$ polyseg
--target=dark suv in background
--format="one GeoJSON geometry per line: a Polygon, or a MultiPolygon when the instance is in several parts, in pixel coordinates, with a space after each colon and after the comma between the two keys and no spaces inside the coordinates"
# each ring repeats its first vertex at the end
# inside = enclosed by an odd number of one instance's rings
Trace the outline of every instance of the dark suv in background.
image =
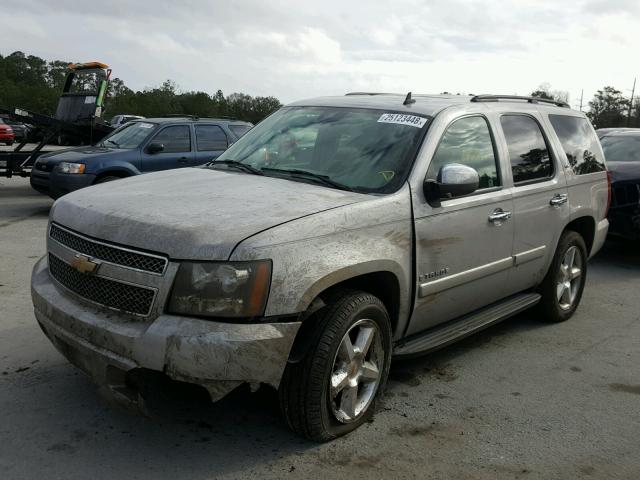
{"type": "Polygon", "coordinates": [[[640,239],[640,128],[606,128],[597,131],[606,158],[612,186],[611,193],[611,203],[608,216],[610,224],[609,233],[633,239],[640,239]]]}
{"type": "Polygon", "coordinates": [[[58,151],[40,156],[34,165],[31,175],[31,184],[34,189],[55,198],[75,190],[95,184],[150,172],[201,165],[216,158],[250,129],[253,124],[234,120],[187,117],[153,118],[126,123],[95,145],[58,151]]]}

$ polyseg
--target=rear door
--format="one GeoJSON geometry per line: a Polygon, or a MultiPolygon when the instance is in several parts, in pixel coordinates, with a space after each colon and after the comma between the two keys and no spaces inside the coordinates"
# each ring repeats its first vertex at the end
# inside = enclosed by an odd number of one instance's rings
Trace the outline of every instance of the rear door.
{"type": "Polygon", "coordinates": [[[194,152],[192,147],[191,128],[187,123],[183,125],[173,125],[160,128],[158,132],[149,140],[142,152],[141,157],[141,171],[144,173],[191,166],[194,164],[194,152]],[[149,152],[149,145],[153,143],[161,144],[164,147],[162,151],[155,153],[149,152]]]}
{"type": "Polygon", "coordinates": [[[196,165],[200,165],[217,158],[228,148],[229,142],[226,134],[220,126],[212,124],[195,124],[196,149],[194,163],[196,165]]]}
{"type": "Polygon", "coordinates": [[[493,129],[484,115],[474,114],[455,119],[444,128],[427,172],[427,178],[433,179],[444,164],[460,163],[474,168],[480,175],[480,185],[477,191],[468,196],[442,200],[440,207],[429,206],[420,188],[412,189],[415,220],[417,287],[414,313],[407,334],[412,334],[473,311],[506,296],[509,270],[512,266],[513,222],[509,217],[513,208],[510,189],[506,187],[495,142],[493,129]]]}
{"type": "Polygon", "coordinates": [[[508,281],[509,293],[516,293],[536,285],[544,278],[550,261],[554,253],[560,235],[570,216],[567,185],[562,167],[558,160],[560,152],[553,151],[549,139],[542,126],[542,119],[536,111],[524,113],[504,113],[500,115],[500,127],[509,159],[509,172],[513,185],[514,211],[513,215],[514,233],[514,244],[513,248],[514,266],[508,281]]]}

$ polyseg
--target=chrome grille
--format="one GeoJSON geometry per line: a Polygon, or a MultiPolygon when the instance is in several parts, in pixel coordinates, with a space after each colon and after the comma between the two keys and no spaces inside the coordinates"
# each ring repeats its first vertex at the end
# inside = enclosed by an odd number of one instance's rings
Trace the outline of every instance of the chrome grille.
{"type": "Polygon", "coordinates": [[[112,308],[139,315],[145,316],[149,314],[155,297],[155,290],[119,282],[105,278],[80,273],[55,255],[49,253],[49,270],[54,279],[71,291],[82,297],[99,304],[112,308]]]}
{"type": "Polygon", "coordinates": [[[104,261],[123,266],[157,274],[162,274],[167,264],[167,259],[153,255],[136,252],[95,241],[71,232],[52,223],[49,234],[51,238],[68,247],[76,251],[104,261]]]}

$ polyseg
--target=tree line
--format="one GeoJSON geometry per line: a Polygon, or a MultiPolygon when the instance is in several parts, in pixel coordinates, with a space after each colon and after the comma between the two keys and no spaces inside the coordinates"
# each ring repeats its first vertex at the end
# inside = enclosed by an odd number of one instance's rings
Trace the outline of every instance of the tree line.
{"type": "MultiPolygon", "coordinates": [[[[255,97],[242,93],[233,93],[226,96],[219,89],[213,94],[200,91],[181,91],[173,81],[167,79],[159,86],[136,91],[132,90],[118,77],[110,79],[105,115],[107,120],[116,114],[134,114],[148,117],[181,114],[203,117],[230,117],[256,123],[282,106],[278,99],[271,96],[255,97]]],[[[70,62],[58,60],[50,61],[18,51],[6,56],[0,55],[0,108],[20,107],[47,115],[54,115],[58,99],[62,90],[70,62]]],[[[596,128],[615,127],[640,127],[640,97],[631,98],[612,86],[605,86],[589,101],[587,115],[596,128]]],[[[530,96],[569,102],[568,91],[552,90],[548,83],[543,83],[530,96]]]]}
{"type": "MultiPolygon", "coordinates": [[[[110,80],[106,103],[105,116],[108,120],[115,114],[133,114],[148,117],[185,114],[203,117],[229,117],[254,123],[258,122],[281,106],[280,100],[271,96],[264,97],[235,93],[225,96],[219,88],[214,94],[200,91],[180,91],[173,81],[167,80],[159,86],[135,91],[126,86],[125,82],[116,76],[110,80]]],[[[56,60],[50,61],[18,51],[6,56],[0,55],[0,106],[5,108],[18,107],[47,115],[54,115],[59,96],[62,91],[69,64],[74,62],[56,60]]]]}
{"type": "MultiPolygon", "coordinates": [[[[591,121],[595,128],[622,127],[631,127],[636,128],[640,127],[640,97],[636,96],[625,96],[623,92],[611,86],[606,86],[602,89],[597,91],[593,98],[588,103],[588,110],[586,114],[591,121]]],[[[551,90],[549,83],[544,83],[533,92],[532,91],[531,96],[560,101],[568,103],[569,97],[568,92],[555,90],[551,90]]]]}

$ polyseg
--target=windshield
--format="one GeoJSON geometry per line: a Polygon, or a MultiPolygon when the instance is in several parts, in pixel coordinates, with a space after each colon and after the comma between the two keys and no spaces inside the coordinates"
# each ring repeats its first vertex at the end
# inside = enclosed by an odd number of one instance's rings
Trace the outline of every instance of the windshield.
{"type": "Polygon", "coordinates": [[[99,146],[120,148],[125,149],[133,149],[138,147],[149,135],[157,125],[153,123],[143,122],[134,122],[125,124],[106,137],[98,144],[99,146]]]}
{"type": "MultiPolygon", "coordinates": [[[[362,192],[389,193],[397,190],[407,177],[423,132],[428,121],[426,117],[377,110],[328,107],[287,107],[278,111],[253,128],[219,157],[218,161],[237,161],[261,171],[266,175],[277,176],[281,175],[300,181],[308,181],[310,177],[304,177],[303,172],[324,177],[326,183],[331,182],[349,189],[362,192]]],[[[207,167],[217,167],[214,162],[207,167]]]]}
{"type": "Polygon", "coordinates": [[[640,135],[626,136],[606,136],[600,140],[605,156],[607,162],[640,162],[640,135]]]}

